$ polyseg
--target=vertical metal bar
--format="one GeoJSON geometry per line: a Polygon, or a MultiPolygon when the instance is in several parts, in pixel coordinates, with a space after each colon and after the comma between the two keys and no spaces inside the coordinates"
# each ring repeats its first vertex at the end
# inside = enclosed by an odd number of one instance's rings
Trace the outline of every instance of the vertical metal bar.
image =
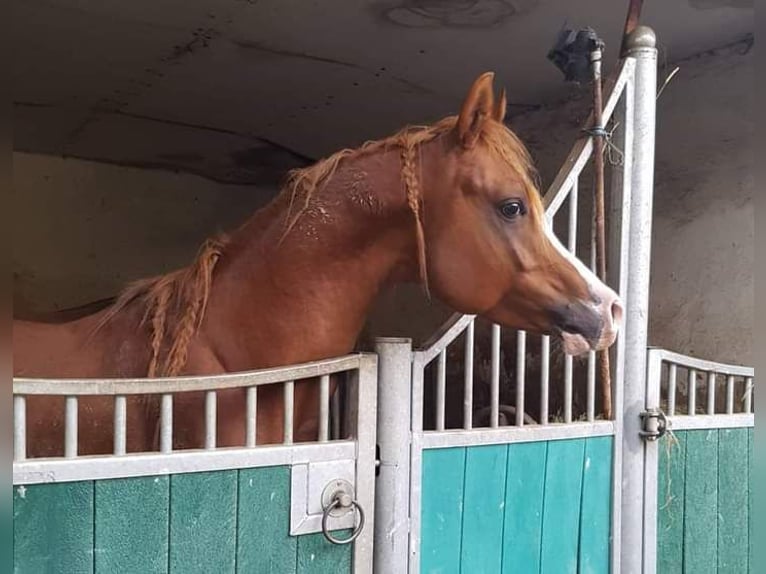
{"type": "Polygon", "coordinates": [[[647,339],[649,308],[649,287],[651,264],[651,246],[655,137],[657,51],[655,33],[647,27],[638,25],[626,42],[628,56],[635,59],[635,79],[630,206],[629,244],[630,262],[628,267],[627,292],[624,333],[625,347],[624,384],[622,402],[622,443],[623,447],[622,470],[621,516],[627,518],[621,521],[620,559],[622,572],[653,574],[656,568],[656,539],[647,534],[643,526],[648,523],[656,524],[656,500],[647,500],[646,479],[647,457],[656,461],[657,444],[646,445],[640,434],[640,413],[646,408],[647,394],[647,339]]]}
{"type": "Polygon", "coordinates": [[[78,400],[77,396],[67,396],[65,400],[65,457],[69,458],[73,458],[77,456],[78,446],[78,400]]]}
{"type": "Polygon", "coordinates": [[[252,386],[247,388],[246,395],[246,446],[251,447],[255,447],[257,442],[257,386],[252,386]]]}
{"type": "Polygon", "coordinates": [[[435,406],[436,410],[435,416],[436,424],[436,430],[445,430],[445,413],[446,391],[446,347],[438,354],[437,369],[436,402],[435,406]]]}
{"type": "Polygon", "coordinates": [[[377,338],[375,347],[378,358],[378,392],[377,431],[380,463],[378,476],[375,480],[376,493],[375,508],[377,515],[374,531],[374,551],[375,559],[374,572],[397,574],[408,571],[409,545],[409,513],[410,487],[411,399],[412,395],[411,378],[415,367],[412,363],[412,340],[403,338],[377,338]]]}
{"type": "Polygon", "coordinates": [[[464,374],[464,389],[463,412],[464,429],[468,430],[472,429],[473,411],[473,392],[474,370],[474,349],[475,321],[471,321],[468,325],[465,332],[464,374]]]}
{"type": "Polygon", "coordinates": [[[730,375],[727,376],[726,391],[726,414],[733,414],[734,410],[734,376],[730,375]]]}
{"type": "Polygon", "coordinates": [[[341,438],[341,420],[342,416],[341,409],[341,392],[342,388],[339,384],[336,388],[331,398],[332,426],[332,437],[335,441],[341,438]]]}
{"type": "MultiPolygon", "coordinates": [[[[409,572],[419,572],[420,562],[422,484],[422,465],[423,455],[422,440],[423,436],[424,394],[424,377],[425,359],[422,352],[412,352],[411,424],[410,473],[409,520],[410,529],[409,536],[409,572]]],[[[392,573],[397,574],[402,570],[392,573]]]]}
{"type": "MultiPolygon", "coordinates": [[[[352,422],[357,443],[357,455],[356,472],[357,486],[356,499],[365,512],[368,526],[364,528],[353,544],[353,572],[372,572],[375,552],[374,537],[377,529],[372,526],[378,524],[376,502],[376,427],[378,367],[377,357],[372,354],[365,354],[360,359],[359,370],[351,373],[355,398],[355,418],[352,422]]],[[[391,503],[397,502],[406,511],[406,499],[396,498],[391,503]]],[[[409,455],[409,449],[400,442],[399,447],[402,453],[409,455]]],[[[408,483],[404,480],[402,487],[406,490],[408,483]]],[[[410,382],[411,371],[405,381],[410,382]]],[[[403,405],[399,404],[396,408],[401,410],[403,405]]]]}
{"type": "Polygon", "coordinates": [[[549,422],[549,398],[550,352],[550,338],[547,334],[541,337],[541,378],[540,382],[541,386],[540,391],[540,425],[547,425],[549,422]]]}
{"type": "Polygon", "coordinates": [[[26,397],[22,395],[14,395],[14,461],[21,461],[25,460],[27,456],[26,447],[26,397]]]}
{"type": "Polygon", "coordinates": [[[687,391],[688,395],[688,405],[687,414],[691,416],[696,415],[696,384],[697,374],[696,369],[692,368],[688,370],[688,387],[687,391]]]}
{"type": "Polygon", "coordinates": [[[113,451],[115,455],[124,455],[126,451],[127,413],[127,405],[126,396],[119,395],[114,397],[114,417],[113,446],[113,451]]]}
{"type": "Polygon", "coordinates": [[[209,450],[216,448],[217,428],[217,396],[216,391],[206,391],[205,398],[205,448],[209,450]]]}
{"type": "Polygon", "coordinates": [[[676,403],[677,372],[677,365],[673,363],[669,364],[668,376],[667,407],[669,416],[675,415],[676,403]]]}
{"type": "Polygon", "coordinates": [[[525,401],[525,378],[526,340],[526,331],[517,331],[517,338],[516,376],[515,425],[520,427],[524,425],[525,401]]]}
{"type": "Polygon", "coordinates": [[[320,379],[319,414],[319,419],[318,440],[321,442],[326,442],[329,438],[329,399],[330,377],[329,375],[323,375],[320,379]]]}
{"type": "Polygon", "coordinates": [[[753,412],[752,403],[752,396],[754,388],[753,383],[753,378],[749,377],[745,379],[744,407],[744,412],[749,414],[753,412]]]}
{"type": "Polygon", "coordinates": [[[715,394],[716,376],[715,372],[708,372],[707,399],[707,414],[711,415],[715,413],[715,394]]]}
{"type": "Polygon", "coordinates": [[[163,394],[161,400],[160,435],[160,451],[163,453],[170,453],[173,448],[173,394],[163,394]]]}
{"type": "Polygon", "coordinates": [[[577,177],[573,183],[569,196],[569,207],[568,230],[568,241],[567,246],[569,251],[576,254],[577,238],[578,208],[579,183],[577,177]]]}
{"type": "Polygon", "coordinates": [[[284,402],[283,435],[283,444],[293,444],[294,413],[294,381],[286,381],[283,386],[284,402]]]}
{"type": "Polygon", "coordinates": [[[572,410],[573,394],[572,390],[573,384],[573,358],[570,354],[565,356],[564,371],[564,422],[568,423],[572,422],[572,410]]]}
{"type": "Polygon", "coordinates": [[[491,410],[490,419],[490,427],[495,428],[499,427],[500,376],[500,349],[501,329],[499,325],[493,323],[492,327],[491,350],[491,381],[490,406],[491,410]]]}
{"type": "Polygon", "coordinates": [[[587,420],[591,422],[595,420],[595,400],[596,378],[596,353],[593,351],[589,351],[588,355],[587,372],[587,380],[586,401],[587,399],[586,412],[587,420]]]}

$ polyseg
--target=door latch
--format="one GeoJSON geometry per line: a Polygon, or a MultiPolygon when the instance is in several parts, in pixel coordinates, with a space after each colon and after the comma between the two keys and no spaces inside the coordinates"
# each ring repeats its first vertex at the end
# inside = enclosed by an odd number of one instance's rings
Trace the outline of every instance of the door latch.
{"type": "Polygon", "coordinates": [[[669,422],[666,416],[662,410],[658,408],[651,408],[640,413],[642,424],[642,429],[638,432],[646,441],[655,441],[665,435],[668,429],[669,422]]]}

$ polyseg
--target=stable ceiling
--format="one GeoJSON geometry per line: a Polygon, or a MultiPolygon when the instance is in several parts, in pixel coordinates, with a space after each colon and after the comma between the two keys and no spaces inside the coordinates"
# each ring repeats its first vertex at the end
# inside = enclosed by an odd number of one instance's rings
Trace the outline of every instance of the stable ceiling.
{"type": "MultiPolygon", "coordinates": [[[[368,139],[385,136],[407,123],[425,123],[456,112],[471,81],[484,70],[496,71],[496,85],[508,88],[510,116],[555,100],[572,89],[545,56],[561,27],[593,26],[607,43],[607,68],[615,60],[628,0],[399,0],[366,2],[347,0],[24,0],[15,6],[15,149],[116,162],[128,165],[182,169],[222,181],[271,185],[289,168],[368,139]]],[[[736,40],[754,29],[752,0],[647,0],[642,21],[655,29],[668,59],[675,60],[736,40]]]]}

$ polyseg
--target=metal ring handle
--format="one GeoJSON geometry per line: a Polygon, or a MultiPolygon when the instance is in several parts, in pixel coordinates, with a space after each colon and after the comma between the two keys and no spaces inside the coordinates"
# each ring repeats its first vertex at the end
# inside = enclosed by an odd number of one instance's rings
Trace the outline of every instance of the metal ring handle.
{"type": "Polygon", "coordinates": [[[351,505],[359,515],[359,523],[350,536],[345,539],[339,539],[334,537],[327,528],[327,522],[330,511],[340,505],[340,499],[336,497],[324,510],[322,518],[322,532],[325,538],[330,542],[337,545],[343,545],[353,542],[360,535],[365,524],[365,514],[363,509],[359,503],[352,498],[351,505]]]}

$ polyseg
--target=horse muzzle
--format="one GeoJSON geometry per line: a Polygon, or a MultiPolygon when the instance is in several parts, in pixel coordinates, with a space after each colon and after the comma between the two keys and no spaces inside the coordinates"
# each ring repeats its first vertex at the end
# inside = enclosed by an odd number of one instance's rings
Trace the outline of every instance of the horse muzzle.
{"type": "Polygon", "coordinates": [[[591,302],[580,301],[560,306],[552,310],[552,322],[562,339],[565,353],[577,356],[592,350],[597,351],[608,348],[614,343],[622,323],[624,312],[623,304],[614,291],[609,290],[601,298],[591,302]]]}

